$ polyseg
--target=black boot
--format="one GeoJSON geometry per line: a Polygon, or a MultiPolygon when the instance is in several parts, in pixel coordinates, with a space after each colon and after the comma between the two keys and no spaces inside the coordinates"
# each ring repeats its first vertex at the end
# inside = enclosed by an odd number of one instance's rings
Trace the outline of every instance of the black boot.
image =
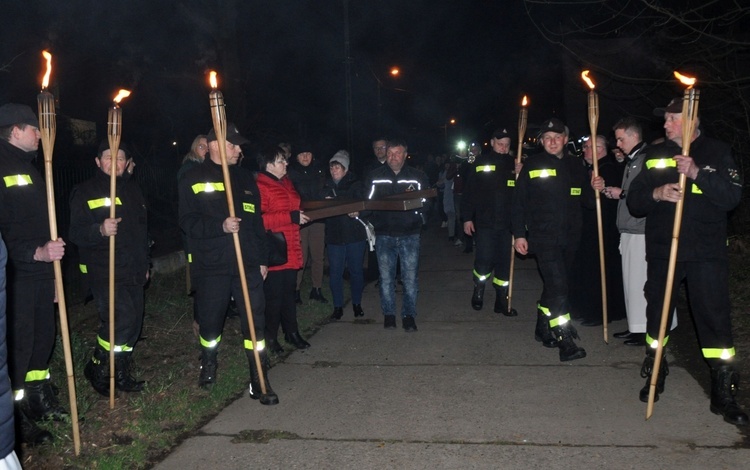
{"type": "MultiPolygon", "coordinates": [[[[646,351],[646,356],[643,363],[641,371],[641,377],[647,379],[645,384],[639,393],[639,400],[645,403],[648,403],[649,392],[651,379],[656,353],[656,349],[647,346],[646,351]]],[[[662,359],[660,363],[659,373],[657,378],[656,389],[654,398],[654,402],[659,401],[659,395],[664,392],[666,376],[669,374],[668,364],[665,352],[663,352],[662,359]]]]}
{"type": "Polygon", "coordinates": [[[132,352],[117,352],[115,355],[115,383],[116,389],[125,392],[141,392],[145,386],[145,381],[135,379],[131,374],[132,356],[132,352]]]}
{"type": "Polygon", "coordinates": [[[501,313],[506,316],[510,317],[514,317],[518,315],[518,312],[514,309],[508,309],[508,287],[504,286],[495,289],[496,293],[494,309],[494,313],[501,313]]]}
{"type": "Polygon", "coordinates": [[[739,385],[739,373],[735,371],[731,365],[723,364],[711,370],[711,377],[712,381],[710,410],[714,413],[723,415],[725,421],[732,424],[739,425],[748,425],[748,415],[744,413],[735,400],[734,396],[739,385]]]}
{"type": "Polygon", "coordinates": [[[53,435],[48,431],[41,428],[36,425],[33,420],[29,418],[24,410],[26,403],[22,404],[16,402],[14,407],[15,431],[16,438],[18,442],[27,444],[29,446],[34,446],[52,443],[54,439],[53,435]]]}
{"type": "Polygon", "coordinates": [[[330,320],[338,320],[342,318],[343,314],[343,308],[341,307],[334,307],[332,315],[330,316],[330,320]]]}
{"type": "Polygon", "coordinates": [[[295,332],[290,334],[286,334],[285,337],[286,342],[294,345],[298,349],[308,349],[311,345],[306,341],[302,338],[299,332],[295,332]]]}
{"type": "Polygon", "coordinates": [[[101,395],[109,398],[109,381],[108,352],[98,347],[96,347],[90,360],[86,365],[84,371],[84,375],[90,382],[95,391],[101,395]]]}
{"type": "Polygon", "coordinates": [[[266,339],[266,346],[269,351],[274,354],[279,355],[283,354],[285,351],[281,345],[279,344],[278,340],[274,338],[275,339],[266,339]]]}
{"type": "Polygon", "coordinates": [[[201,354],[201,366],[199,378],[199,387],[206,389],[210,389],[212,385],[216,382],[217,370],[218,362],[217,358],[218,354],[218,347],[215,346],[211,348],[203,348],[201,354]]]}
{"type": "Polygon", "coordinates": [[[573,325],[569,322],[564,325],[552,328],[552,332],[557,340],[559,351],[559,357],[561,362],[569,361],[584,358],[586,357],[586,351],[582,348],[577,346],[573,340],[574,339],[580,339],[573,325]]]}
{"type": "Polygon", "coordinates": [[[321,288],[312,288],[309,297],[311,300],[315,300],[321,303],[328,303],[328,300],[324,297],[322,293],[321,288]]]}
{"type": "Polygon", "coordinates": [[[353,310],[355,318],[358,317],[362,317],[364,316],[364,312],[362,308],[361,304],[353,304],[353,310]]]}
{"type": "Polygon", "coordinates": [[[558,347],[558,343],[551,330],[548,317],[538,310],[535,334],[535,340],[542,343],[544,347],[550,348],[554,348],[558,347]]]}
{"type": "Polygon", "coordinates": [[[471,300],[471,305],[473,309],[478,311],[482,309],[485,289],[485,282],[475,279],[473,292],[471,300]]]}
{"type": "Polygon", "coordinates": [[[29,382],[25,384],[25,400],[27,404],[26,412],[28,417],[35,421],[47,420],[62,421],[68,416],[68,412],[61,406],[54,390],[49,380],[43,380],[41,381],[29,382]]]}
{"type": "Polygon", "coordinates": [[[256,364],[254,354],[252,350],[245,350],[249,361],[249,366],[251,378],[249,386],[249,394],[252,399],[259,400],[262,405],[275,405],[279,403],[278,397],[272,389],[267,377],[267,369],[269,368],[270,362],[265,351],[259,351],[260,360],[266,393],[262,394],[262,389],[260,383],[260,376],[256,364]]]}

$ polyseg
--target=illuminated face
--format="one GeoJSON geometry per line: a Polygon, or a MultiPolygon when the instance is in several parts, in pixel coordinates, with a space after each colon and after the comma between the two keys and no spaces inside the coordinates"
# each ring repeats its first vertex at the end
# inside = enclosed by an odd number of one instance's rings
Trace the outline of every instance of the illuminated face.
{"type": "Polygon", "coordinates": [[[334,162],[329,166],[331,176],[334,181],[340,181],[344,177],[347,172],[344,168],[340,163],[334,162]]]}
{"type": "Polygon", "coordinates": [[[41,133],[37,127],[30,125],[25,125],[25,127],[14,127],[11,134],[10,143],[19,148],[25,152],[29,152],[38,150],[41,133]]]}
{"type": "Polygon", "coordinates": [[[542,144],[546,152],[550,154],[554,155],[558,157],[562,157],[564,148],[568,141],[568,137],[564,134],[553,132],[545,132],[541,137],[542,144]]]}
{"type": "Polygon", "coordinates": [[[373,142],[373,151],[378,160],[382,162],[386,159],[386,140],[378,140],[373,142]]]}
{"type": "Polygon", "coordinates": [[[682,138],[682,117],[681,113],[672,113],[666,112],[664,118],[665,116],[664,130],[665,128],[665,134],[668,140],[670,140],[678,144],[681,144],[682,138]]]}
{"type": "Polygon", "coordinates": [[[273,163],[266,163],[266,170],[273,175],[280,179],[287,173],[287,168],[288,162],[283,153],[276,156],[276,157],[273,163]]]}
{"type": "Polygon", "coordinates": [[[491,145],[494,152],[500,154],[509,154],[511,142],[510,138],[504,137],[499,139],[493,138],[491,140],[491,145]]]}
{"type": "MultiPolygon", "coordinates": [[[[106,174],[111,176],[112,163],[111,152],[110,148],[103,151],[102,156],[95,159],[97,166],[106,174]]],[[[118,149],[116,164],[116,176],[122,176],[129,160],[122,149],[118,149]]]]}
{"type": "Polygon", "coordinates": [[[407,149],[403,146],[400,145],[396,146],[387,148],[387,163],[391,170],[397,173],[403,168],[407,154],[407,149]]]}
{"type": "Polygon", "coordinates": [[[198,144],[195,149],[195,153],[202,158],[205,158],[205,156],[208,151],[208,144],[206,139],[205,138],[201,138],[198,144]]]}
{"type": "MultiPolygon", "coordinates": [[[[589,164],[593,164],[593,152],[592,139],[588,139],[583,145],[583,154],[585,161],[589,164]]],[[[606,147],[603,141],[597,138],[596,148],[597,160],[601,158],[606,155],[606,147]]]]}
{"type": "Polygon", "coordinates": [[[226,140],[226,153],[227,165],[233,165],[237,164],[241,155],[241,147],[230,142],[226,140]]]}
{"type": "Polygon", "coordinates": [[[297,160],[302,166],[306,167],[310,165],[313,159],[313,156],[311,152],[302,152],[297,155],[297,160]]]}
{"type": "Polygon", "coordinates": [[[625,129],[616,129],[615,132],[617,147],[622,150],[622,153],[629,154],[635,146],[639,143],[639,139],[637,134],[633,132],[626,131],[625,129]]]}

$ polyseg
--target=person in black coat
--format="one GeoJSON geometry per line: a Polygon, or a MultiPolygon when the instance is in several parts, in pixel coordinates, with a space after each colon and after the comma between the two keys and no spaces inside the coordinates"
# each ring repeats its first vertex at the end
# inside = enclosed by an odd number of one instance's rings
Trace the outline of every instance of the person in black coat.
{"type": "MultiPolygon", "coordinates": [[[[345,267],[348,267],[350,277],[352,305],[355,317],[360,317],[364,315],[361,304],[364,281],[363,263],[366,246],[367,235],[364,222],[358,218],[359,212],[355,212],[325,219],[325,241],[327,246],[330,269],[330,287],[332,292],[334,307],[331,320],[339,320],[343,315],[343,276],[345,267]]],[[[350,161],[348,156],[342,152],[337,152],[329,162],[331,178],[327,180],[323,190],[323,197],[327,199],[362,199],[364,195],[364,187],[356,178],[354,173],[348,171],[350,161]]]]}

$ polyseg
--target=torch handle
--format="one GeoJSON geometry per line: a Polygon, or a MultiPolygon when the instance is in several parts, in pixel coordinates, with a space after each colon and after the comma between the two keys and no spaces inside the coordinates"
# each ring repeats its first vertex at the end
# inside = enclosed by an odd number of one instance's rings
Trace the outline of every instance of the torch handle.
{"type": "MultiPolygon", "coordinates": [[[[109,239],[109,282],[108,286],[109,302],[109,370],[110,375],[109,400],[110,409],[114,409],[115,403],[115,321],[115,277],[116,255],[116,238],[113,234],[109,239]]],[[[108,140],[110,148],[110,192],[109,199],[110,205],[109,218],[116,218],[116,191],[117,159],[121,138],[121,128],[122,116],[120,106],[115,106],[109,110],[108,131],[108,140]]]]}

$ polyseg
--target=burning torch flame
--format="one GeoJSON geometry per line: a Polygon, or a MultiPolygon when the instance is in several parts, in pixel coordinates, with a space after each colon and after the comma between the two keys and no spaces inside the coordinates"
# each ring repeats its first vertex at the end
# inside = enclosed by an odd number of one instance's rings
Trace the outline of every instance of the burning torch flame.
{"type": "Polygon", "coordinates": [[[217,80],[217,73],[214,71],[210,71],[209,76],[210,84],[212,88],[212,89],[216,89],[218,87],[217,80]]]}
{"type": "Polygon", "coordinates": [[[586,82],[590,89],[592,90],[596,87],[595,86],[592,80],[588,77],[589,71],[590,70],[584,70],[581,75],[582,79],[586,82]]]}
{"type": "Polygon", "coordinates": [[[675,70],[674,75],[682,84],[683,84],[689,87],[689,88],[693,86],[696,82],[696,78],[683,75],[676,71],[675,70]]]}
{"type": "Polygon", "coordinates": [[[127,97],[132,93],[128,90],[121,89],[118,93],[113,100],[115,104],[120,104],[121,100],[127,97]]]}
{"type": "Polygon", "coordinates": [[[526,107],[528,104],[528,100],[526,95],[524,95],[521,105],[523,106],[521,107],[526,107]]]}
{"type": "Polygon", "coordinates": [[[42,81],[42,90],[48,87],[52,68],[51,63],[52,55],[46,50],[42,52],[43,57],[47,60],[47,69],[42,81]]]}

